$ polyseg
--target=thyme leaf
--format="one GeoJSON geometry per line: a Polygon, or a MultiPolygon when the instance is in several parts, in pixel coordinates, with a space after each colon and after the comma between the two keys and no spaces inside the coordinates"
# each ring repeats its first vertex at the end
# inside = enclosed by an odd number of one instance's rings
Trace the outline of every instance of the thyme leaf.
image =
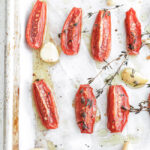
{"type": "Polygon", "coordinates": [[[103,93],[104,87],[101,89],[96,90],[97,93],[96,98],[97,98],[103,93]]]}
{"type": "Polygon", "coordinates": [[[147,88],[150,88],[150,84],[147,84],[147,88]]]}
{"type": "Polygon", "coordinates": [[[88,99],[87,100],[86,108],[88,105],[91,109],[93,103],[92,100],[88,99]]]}
{"type": "Polygon", "coordinates": [[[58,36],[58,38],[61,38],[61,33],[59,33],[58,36]]]}
{"type": "Polygon", "coordinates": [[[92,17],[93,15],[97,13],[98,12],[89,12],[88,14],[88,18],[92,17]]]}
{"type": "Polygon", "coordinates": [[[77,23],[72,24],[75,26],[76,26],[79,24],[77,23]]]}
{"type": "Polygon", "coordinates": [[[81,32],[84,33],[90,32],[86,29],[81,32]]]}

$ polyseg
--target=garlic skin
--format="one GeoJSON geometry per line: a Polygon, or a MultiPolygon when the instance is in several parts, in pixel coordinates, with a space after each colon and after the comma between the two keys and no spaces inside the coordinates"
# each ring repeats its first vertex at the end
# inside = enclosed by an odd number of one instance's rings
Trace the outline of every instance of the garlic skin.
{"type": "Polygon", "coordinates": [[[57,62],[59,59],[59,54],[57,48],[54,44],[55,43],[49,42],[45,44],[40,51],[40,57],[44,62],[51,63],[57,62]]]}
{"type": "Polygon", "coordinates": [[[136,72],[133,68],[126,68],[122,71],[121,76],[123,81],[127,84],[133,87],[138,88],[139,88],[145,85],[148,81],[147,79],[143,77],[140,73],[136,72]]]}
{"type": "Polygon", "coordinates": [[[113,0],[106,0],[106,2],[108,6],[112,6],[115,5],[113,0]]]}

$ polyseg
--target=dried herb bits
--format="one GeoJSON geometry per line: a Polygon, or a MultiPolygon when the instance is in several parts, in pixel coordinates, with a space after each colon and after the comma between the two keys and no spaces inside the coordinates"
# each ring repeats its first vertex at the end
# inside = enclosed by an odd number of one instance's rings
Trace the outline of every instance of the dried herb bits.
{"type": "Polygon", "coordinates": [[[93,130],[95,122],[97,108],[96,105],[96,99],[93,93],[93,89],[91,88],[89,84],[84,84],[86,85],[80,85],[80,86],[76,94],[75,99],[75,108],[76,118],[77,124],[80,129],[81,133],[86,133],[90,134],[93,133],[93,130]]]}

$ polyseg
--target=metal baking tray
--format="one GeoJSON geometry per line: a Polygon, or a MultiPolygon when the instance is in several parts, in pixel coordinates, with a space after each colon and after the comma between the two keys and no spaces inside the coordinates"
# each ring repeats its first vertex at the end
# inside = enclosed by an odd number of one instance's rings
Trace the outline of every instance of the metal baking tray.
{"type": "MultiPolygon", "coordinates": [[[[107,130],[106,121],[107,123],[106,110],[107,98],[106,100],[107,87],[101,97],[97,99],[98,109],[101,115],[101,120],[95,124],[94,133],[90,135],[85,134],[81,134],[76,124],[73,103],[74,97],[79,85],[87,83],[87,78],[94,76],[104,64],[104,63],[99,64],[94,61],[90,55],[89,50],[91,29],[96,15],[94,15],[90,18],[86,15],[90,12],[96,12],[101,9],[108,8],[105,0],[80,0],[76,1],[72,0],[47,0],[48,11],[47,22],[47,30],[50,37],[45,37],[45,42],[51,37],[56,44],[60,47],[60,41],[58,34],[60,33],[65,20],[72,7],[81,7],[83,10],[83,29],[88,30],[88,32],[82,35],[81,46],[79,54],[75,56],[67,56],[61,52],[60,57],[60,61],[54,65],[45,63],[40,60],[38,51],[34,51],[27,46],[25,39],[25,29],[27,21],[35,0],[7,0],[5,3],[7,8],[6,11],[7,18],[6,39],[7,39],[5,55],[5,65],[6,69],[5,74],[5,90],[4,133],[4,150],[30,150],[33,148],[41,148],[51,150],[120,150],[125,140],[129,140],[133,149],[142,150],[149,150],[150,145],[149,141],[150,137],[150,117],[147,112],[143,112],[138,115],[130,114],[128,123],[122,133],[112,134],[107,130]],[[55,94],[56,103],[58,108],[60,121],[59,128],[55,130],[47,130],[42,127],[32,99],[32,81],[36,78],[44,78],[52,89],[55,94]]],[[[150,30],[149,24],[150,22],[149,12],[150,2],[149,0],[120,0],[119,2],[114,0],[116,4],[124,4],[124,6],[117,9],[111,10],[112,20],[112,50],[108,62],[123,50],[125,50],[125,35],[124,24],[125,12],[132,6],[137,12],[138,17],[142,24],[142,31],[150,30]]],[[[128,65],[141,72],[148,78],[150,79],[150,61],[145,59],[150,52],[148,47],[143,47],[140,54],[136,57],[130,57],[128,65]]],[[[113,84],[121,84],[125,86],[130,98],[130,104],[136,106],[141,100],[146,99],[149,93],[149,89],[145,87],[138,89],[132,89],[123,83],[118,75],[113,84]]],[[[113,72],[113,70],[103,73],[92,86],[95,91],[103,85],[103,81],[107,75],[113,72]]]]}

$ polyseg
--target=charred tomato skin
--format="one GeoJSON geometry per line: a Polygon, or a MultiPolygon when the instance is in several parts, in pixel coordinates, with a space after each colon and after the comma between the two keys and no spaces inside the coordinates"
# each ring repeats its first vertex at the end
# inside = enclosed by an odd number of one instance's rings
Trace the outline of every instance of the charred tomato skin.
{"type": "Polygon", "coordinates": [[[108,119],[107,126],[109,130],[113,133],[120,132],[122,132],[128,120],[129,110],[130,110],[129,99],[128,95],[126,91],[122,85],[113,85],[109,87],[107,102],[107,115],[108,119]],[[121,108],[123,107],[127,109],[127,110],[125,110],[121,108]]]}
{"type": "Polygon", "coordinates": [[[26,40],[28,45],[32,48],[36,50],[41,48],[43,41],[44,33],[46,24],[47,10],[47,6],[46,2],[38,0],[37,1],[34,6],[28,20],[26,28],[26,40]]]}
{"type": "Polygon", "coordinates": [[[109,57],[111,48],[111,16],[110,11],[106,10],[100,10],[97,16],[94,24],[93,27],[91,42],[91,53],[93,57],[96,61],[102,62],[106,60],[109,57]]]}
{"type": "Polygon", "coordinates": [[[77,124],[80,129],[81,133],[86,133],[90,134],[93,133],[94,123],[95,125],[96,111],[97,110],[96,103],[96,99],[93,93],[93,89],[91,88],[89,84],[84,84],[86,85],[80,85],[80,86],[76,94],[75,99],[75,108],[76,118],[77,124]]]}
{"type": "Polygon", "coordinates": [[[38,80],[34,82],[33,82],[32,86],[33,92],[33,96],[36,106],[37,109],[42,122],[44,126],[48,129],[54,129],[58,128],[58,119],[59,121],[56,105],[51,91],[47,85],[44,80],[38,80]]]}
{"type": "Polygon", "coordinates": [[[81,39],[81,35],[82,21],[82,10],[83,9],[79,8],[74,7],[71,11],[66,20],[63,27],[61,35],[61,47],[63,51],[66,55],[74,55],[78,53],[79,51],[81,39]]]}
{"type": "Polygon", "coordinates": [[[138,19],[136,15],[136,13],[134,9],[132,8],[130,8],[129,11],[126,12],[125,26],[126,30],[126,44],[127,50],[130,56],[131,55],[138,55],[140,50],[142,46],[142,41],[141,37],[142,39],[141,30],[141,24],[138,19]]]}

